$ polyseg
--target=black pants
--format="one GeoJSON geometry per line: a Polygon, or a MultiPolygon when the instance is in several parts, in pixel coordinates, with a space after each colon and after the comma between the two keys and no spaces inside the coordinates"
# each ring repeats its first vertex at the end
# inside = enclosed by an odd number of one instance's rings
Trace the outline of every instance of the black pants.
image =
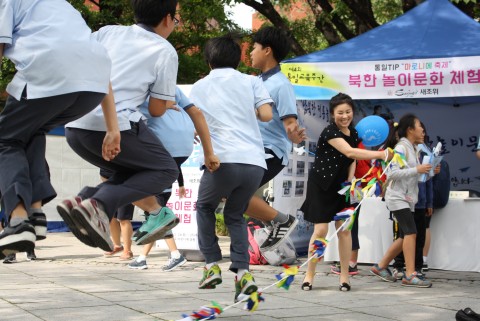
{"type": "Polygon", "coordinates": [[[202,176],[199,189],[197,204],[197,221],[199,246],[202,253],[205,256],[207,264],[213,262],[220,261],[222,257],[221,251],[215,231],[216,220],[215,211],[222,198],[227,198],[224,210],[224,218],[231,238],[230,253],[231,263],[230,270],[236,273],[238,269],[249,269],[248,241],[247,226],[243,215],[248,206],[249,201],[257,189],[264,173],[264,169],[258,166],[246,164],[228,163],[222,163],[219,169],[212,173],[205,171],[202,176]]]}
{"type": "Polygon", "coordinates": [[[79,92],[37,99],[23,99],[19,101],[12,97],[8,97],[5,107],[0,115],[0,192],[5,209],[5,215],[8,217],[16,206],[22,202],[28,210],[33,202],[41,201],[45,204],[56,196],[55,190],[50,182],[45,160],[46,139],[45,135],[52,129],[79,118],[94,109],[103,100],[104,94],[89,92],[79,92]]]}
{"type": "Polygon", "coordinates": [[[86,187],[78,194],[83,198],[93,198],[102,203],[110,220],[118,208],[153,195],[159,195],[177,179],[179,173],[176,163],[160,141],[148,128],[144,122],[132,123],[132,129],[121,132],[121,152],[111,161],[107,161],[102,158],[102,143],[106,132],[86,130],[74,128],[66,128],[67,141],[71,148],[81,157],[90,163],[100,168],[112,171],[113,175],[106,181],[95,187],[86,187]]]}
{"type": "MultiPolygon", "coordinates": [[[[421,271],[423,264],[423,249],[425,244],[426,232],[426,219],[425,217],[426,209],[415,209],[414,215],[414,219],[417,232],[416,236],[415,257],[415,271],[421,271]]],[[[393,267],[398,269],[399,268],[404,268],[405,262],[402,251],[394,260],[393,267]]],[[[398,226],[396,226],[396,222],[394,222],[394,239],[400,238],[404,238],[402,231],[398,229],[398,226]]]]}

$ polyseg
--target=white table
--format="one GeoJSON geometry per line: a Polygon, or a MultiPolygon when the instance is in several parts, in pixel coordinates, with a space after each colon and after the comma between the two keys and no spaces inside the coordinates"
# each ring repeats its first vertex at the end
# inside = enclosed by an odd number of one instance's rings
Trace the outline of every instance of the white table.
{"type": "MultiPolygon", "coordinates": [[[[480,199],[451,199],[445,208],[435,211],[430,224],[432,236],[428,263],[430,268],[457,271],[473,271],[480,272],[480,199]]],[[[377,263],[393,241],[392,222],[389,218],[389,213],[384,202],[377,198],[371,198],[364,201],[361,208],[359,224],[359,235],[360,247],[358,263],[377,263]]],[[[335,238],[329,243],[325,256],[325,261],[338,261],[337,239],[335,238]]],[[[334,232],[334,226],[331,222],[329,229],[329,235],[334,232]]]]}

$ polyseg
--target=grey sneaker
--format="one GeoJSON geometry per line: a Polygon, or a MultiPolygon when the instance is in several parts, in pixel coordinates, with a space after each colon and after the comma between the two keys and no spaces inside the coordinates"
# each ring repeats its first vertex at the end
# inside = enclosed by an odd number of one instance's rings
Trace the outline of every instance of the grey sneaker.
{"type": "Polygon", "coordinates": [[[417,275],[417,272],[415,272],[409,277],[405,276],[402,278],[402,282],[401,285],[403,286],[416,287],[425,288],[429,288],[433,285],[431,281],[426,279],[425,277],[421,278],[417,275]]]}
{"type": "Polygon", "coordinates": [[[74,219],[74,223],[82,229],[82,235],[84,229],[87,233],[87,237],[98,247],[107,252],[113,251],[114,247],[113,243],[110,237],[109,222],[110,221],[107,215],[102,208],[100,203],[99,203],[94,199],[86,199],[73,209],[71,217],[74,219]]]}
{"type": "Polygon", "coordinates": [[[58,212],[69,229],[75,237],[85,244],[92,247],[96,247],[95,243],[90,238],[86,230],[81,226],[79,226],[73,216],[72,217],[73,208],[79,205],[83,200],[78,196],[74,196],[76,197],[71,197],[64,200],[59,203],[56,208],[58,212]]]}
{"type": "Polygon", "coordinates": [[[183,265],[188,261],[181,255],[180,257],[176,259],[174,258],[170,258],[167,264],[162,267],[162,270],[165,271],[171,271],[183,265]]]}
{"type": "Polygon", "coordinates": [[[260,249],[264,251],[273,250],[280,245],[281,241],[285,238],[289,236],[296,226],[298,221],[295,216],[290,215],[287,221],[283,223],[278,223],[274,224],[273,228],[264,243],[260,244],[260,249]]]}
{"type": "Polygon", "coordinates": [[[148,269],[147,263],[146,260],[138,261],[135,259],[129,263],[128,266],[129,268],[134,269],[142,270],[144,269],[148,269]]]}
{"type": "Polygon", "coordinates": [[[392,274],[388,267],[383,269],[378,266],[378,264],[376,264],[371,267],[370,272],[375,275],[379,277],[383,280],[387,282],[396,282],[397,280],[392,274]]]}
{"type": "Polygon", "coordinates": [[[14,252],[13,254],[7,255],[4,260],[3,263],[6,264],[10,264],[18,262],[16,260],[16,255],[14,252]]]}
{"type": "Polygon", "coordinates": [[[404,277],[405,273],[404,269],[402,268],[394,268],[392,272],[394,277],[398,280],[400,280],[404,277]]]}

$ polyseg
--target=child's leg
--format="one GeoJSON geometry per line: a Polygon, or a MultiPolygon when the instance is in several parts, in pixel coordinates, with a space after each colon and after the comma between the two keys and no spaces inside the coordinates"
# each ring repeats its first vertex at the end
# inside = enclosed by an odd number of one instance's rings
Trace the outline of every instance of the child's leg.
{"type": "Polygon", "coordinates": [[[225,172],[224,163],[217,171],[212,173],[205,171],[202,176],[200,183],[197,204],[197,211],[196,215],[197,221],[198,237],[199,247],[206,260],[206,264],[220,261],[222,258],[221,250],[218,244],[218,238],[216,235],[215,227],[216,223],[215,210],[222,197],[227,195],[223,194],[230,191],[222,189],[226,186],[217,184],[218,178],[225,172]]]}
{"type": "Polygon", "coordinates": [[[224,219],[230,235],[231,241],[231,250],[230,254],[232,263],[230,267],[231,271],[236,272],[240,269],[248,270],[249,266],[248,241],[248,237],[246,223],[243,215],[248,205],[249,201],[255,192],[261,179],[263,172],[263,168],[254,165],[236,164],[231,164],[233,165],[230,171],[231,177],[238,185],[228,197],[224,210],[224,219]]]}

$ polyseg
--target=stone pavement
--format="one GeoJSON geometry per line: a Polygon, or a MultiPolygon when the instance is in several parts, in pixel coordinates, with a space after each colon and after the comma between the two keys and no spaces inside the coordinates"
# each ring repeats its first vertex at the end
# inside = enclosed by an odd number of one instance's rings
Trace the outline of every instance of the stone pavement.
{"type": "MultiPolygon", "coordinates": [[[[154,249],[148,260],[149,270],[130,270],[118,257],[104,258],[100,250],[88,247],[79,242],[69,233],[49,233],[48,238],[38,243],[36,251],[39,261],[27,262],[24,253],[17,254],[18,264],[0,264],[0,320],[20,320],[24,321],[45,320],[80,320],[84,321],[99,320],[179,320],[182,313],[190,313],[215,299],[223,308],[232,304],[234,292],[233,275],[228,269],[229,238],[221,237],[221,243],[225,258],[221,263],[224,283],[213,290],[198,290],[197,285],[202,273],[203,263],[191,262],[172,272],[162,272],[161,267],[166,261],[167,251],[154,249]]],[[[242,309],[243,304],[229,309],[219,316],[219,320],[244,320],[259,321],[282,320],[369,320],[373,321],[388,320],[455,320],[455,314],[458,309],[469,307],[480,313],[480,273],[470,272],[432,271],[427,273],[434,283],[431,289],[405,288],[398,283],[387,283],[369,274],[369,265],[360,266],[361,273],[351,279],[352,291],[343,293],[338,290],[338,277],[329,273],[329,264],[321,263],[319,267],[313,290],[309,292],[303,292],[300,288],[305,268],[300,272],[289,291],[272,287],[263,293],[265,300],[254,314],[242,309]]],[[[282,267],[262,266],[251,266],[259,287],[265,287],[275,282],[274,275],[282,271],[282,267]]],[[[140,252],[140,247],[134,246],[133,250],[136,255],[140,252]]]]}

